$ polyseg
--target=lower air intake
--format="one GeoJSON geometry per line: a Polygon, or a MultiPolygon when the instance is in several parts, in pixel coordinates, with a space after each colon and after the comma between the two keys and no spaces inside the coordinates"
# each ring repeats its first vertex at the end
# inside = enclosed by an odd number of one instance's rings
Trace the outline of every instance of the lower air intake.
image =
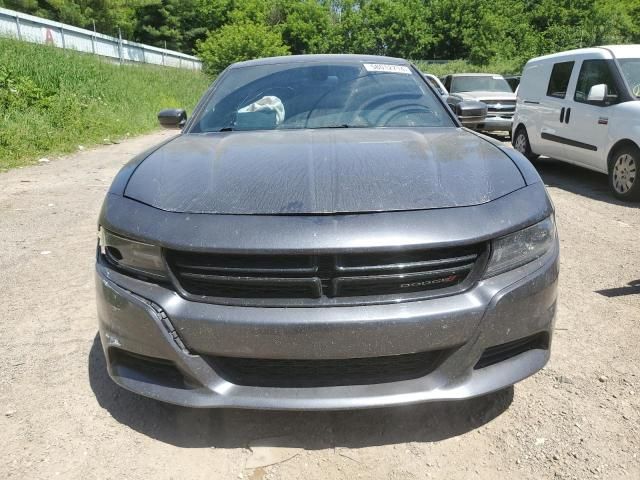
{"type": "Polygon", "coordinates": [[[538,334],[491,347],[485,350],[473,369],[478,369],[490,366],[509,359],[530,350],[537,349],[549,349],[549,338],[548,333],[544,332],[538,334]]]}
{"type": "Polygon", "coordinates": [[[419,378],[432,372],[444,358],[446,351],[431,351],[409,354],[379,357],[345,359],[315,360],[261,359],[210,356],[205,358],[218,374],[230,382],[239,385],[261,387],[302,388],[378,384],[419,378]]]}

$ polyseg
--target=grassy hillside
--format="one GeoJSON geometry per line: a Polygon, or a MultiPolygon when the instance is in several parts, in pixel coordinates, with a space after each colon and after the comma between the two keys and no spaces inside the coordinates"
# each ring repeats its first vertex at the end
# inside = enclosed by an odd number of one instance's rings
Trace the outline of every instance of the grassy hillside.
{"type": "Polygon", "coordinates": [[[513,74],[519,74],[523,66],[522,62],[515,60],[508,60],[494,61],[482,66],[473,64],[464,60],[456,60],[446,63],[440,64],[430,63],[418,60],[414,62],[421,71],[441,77],[448,74],[463,73],[478,73],[513,74]]]}
{"type": "Polygon", "coordinates": [[[55,48],[0,38],[0,170],[30,163],[45,155],[74,151],[81,145],[87,146],[111,139],[148,132],[158,127],[156,115],[161,108],[184,107],[190,112],[210,81],[205,75],[185,70],[149,66],[112,64],[102,58],[55,48]]]}

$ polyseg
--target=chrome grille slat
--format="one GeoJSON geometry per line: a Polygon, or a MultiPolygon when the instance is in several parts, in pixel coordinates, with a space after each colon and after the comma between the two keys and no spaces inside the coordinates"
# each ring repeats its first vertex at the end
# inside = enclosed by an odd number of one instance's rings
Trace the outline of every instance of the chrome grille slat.
{"type": "Polygon", "coordinates": [[[477,253],[453,258],[429,260],[418,262],[412,262],[392,264],[348,267],[337,265],[336,270],[341,273],[346,272],[379,271],[398,270],[411,270],[419,268],[427,268],[439,266],[450,265],[463,262],[475,261],[478,257],[477,253]]]}

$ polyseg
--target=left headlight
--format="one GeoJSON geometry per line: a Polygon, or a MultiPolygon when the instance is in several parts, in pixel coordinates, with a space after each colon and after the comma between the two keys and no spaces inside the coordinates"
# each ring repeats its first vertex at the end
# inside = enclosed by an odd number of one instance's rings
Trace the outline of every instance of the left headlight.
{"type": "Polygon", "coordinates": [[[128,272],[158,279],[166,279],[167,277],[162,256],[161,248],[157,246],[136,241],[116,235],[100,227],[98,235],[99,238],[98,243],[101,253],[108,262],[128,272]]]}
{"type": "Polygon", "coordinates": [[[514,269],[531,262],[541,257],[553,247],[556,237],[556,229],[555,222],[553,215],[532,226],[497,239],[492,242],[492,251],[490,260],[486,270],[485,277],[493,276],[514,269]]]}

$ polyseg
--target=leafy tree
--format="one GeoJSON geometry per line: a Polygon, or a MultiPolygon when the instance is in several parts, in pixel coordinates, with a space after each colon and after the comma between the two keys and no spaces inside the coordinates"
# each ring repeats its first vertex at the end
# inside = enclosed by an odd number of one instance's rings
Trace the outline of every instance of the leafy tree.
{"type": "Polygon", "coordinates": [[[229,12],[234,6],[233,0],[147,0],[146,4],[140,5],[136,10],[136,17],[137,21],[134,35],[136,41],[157,46],[185,52],[192,52],[197,42],[204,39],[210,31],[218,29],[229,21],[229,12]]]}
{"type": "Polygon", "coordinates": [[[115,35],[121,30],[124,38],[174,49],[190,53],[197,51],[214,61],[211,71],[218,71],[232,59],[263,55],[267,52],[314,53],[365,53],[398,56],[413,59],[464,59],[476,66],[514,65],[515,70],[531,57],[578,47],[614,43],[640,43],[640,0],[0,0],[1,6],[91,29],[94,23],[99,32],[115,35]],[[211,45],[224,47],[215,53],[211,45]]]}
{"type": "Polygon", "coordinates": [[[361,4],[358,13],[360,17],[359,27],[354,33],[352,40],[354,44],[355,50],[365,53],[414,58],[423,56],[433,41],[432,33],[428,21],[428,13],[422,0],[408,0],[401,2],[390,0],[370,0],[361,4]]]}
{"type": "Polygon", "coordinates": [[[333,33],[331,13],[328,7],[314,0],[305,0],[301,1],[293,1],[288,9],[285,23],[282,26],[282,35],[284,43],[288,45],[294,54],[325,53],[330,50],[330,44],[333,33]]]}
{"type": "Polygon", "coordinates": [[[212,74],[217,74],[229,65],[234,62],[255,58],[271,56],[286,55],[290,53],[289,47],[283,44],[281,35],[267,26],[248,22],[229,24],[210,34],[205,40],[198,43],[197,48],[198,53],[204,62],[206,71],[212,74]]]}

